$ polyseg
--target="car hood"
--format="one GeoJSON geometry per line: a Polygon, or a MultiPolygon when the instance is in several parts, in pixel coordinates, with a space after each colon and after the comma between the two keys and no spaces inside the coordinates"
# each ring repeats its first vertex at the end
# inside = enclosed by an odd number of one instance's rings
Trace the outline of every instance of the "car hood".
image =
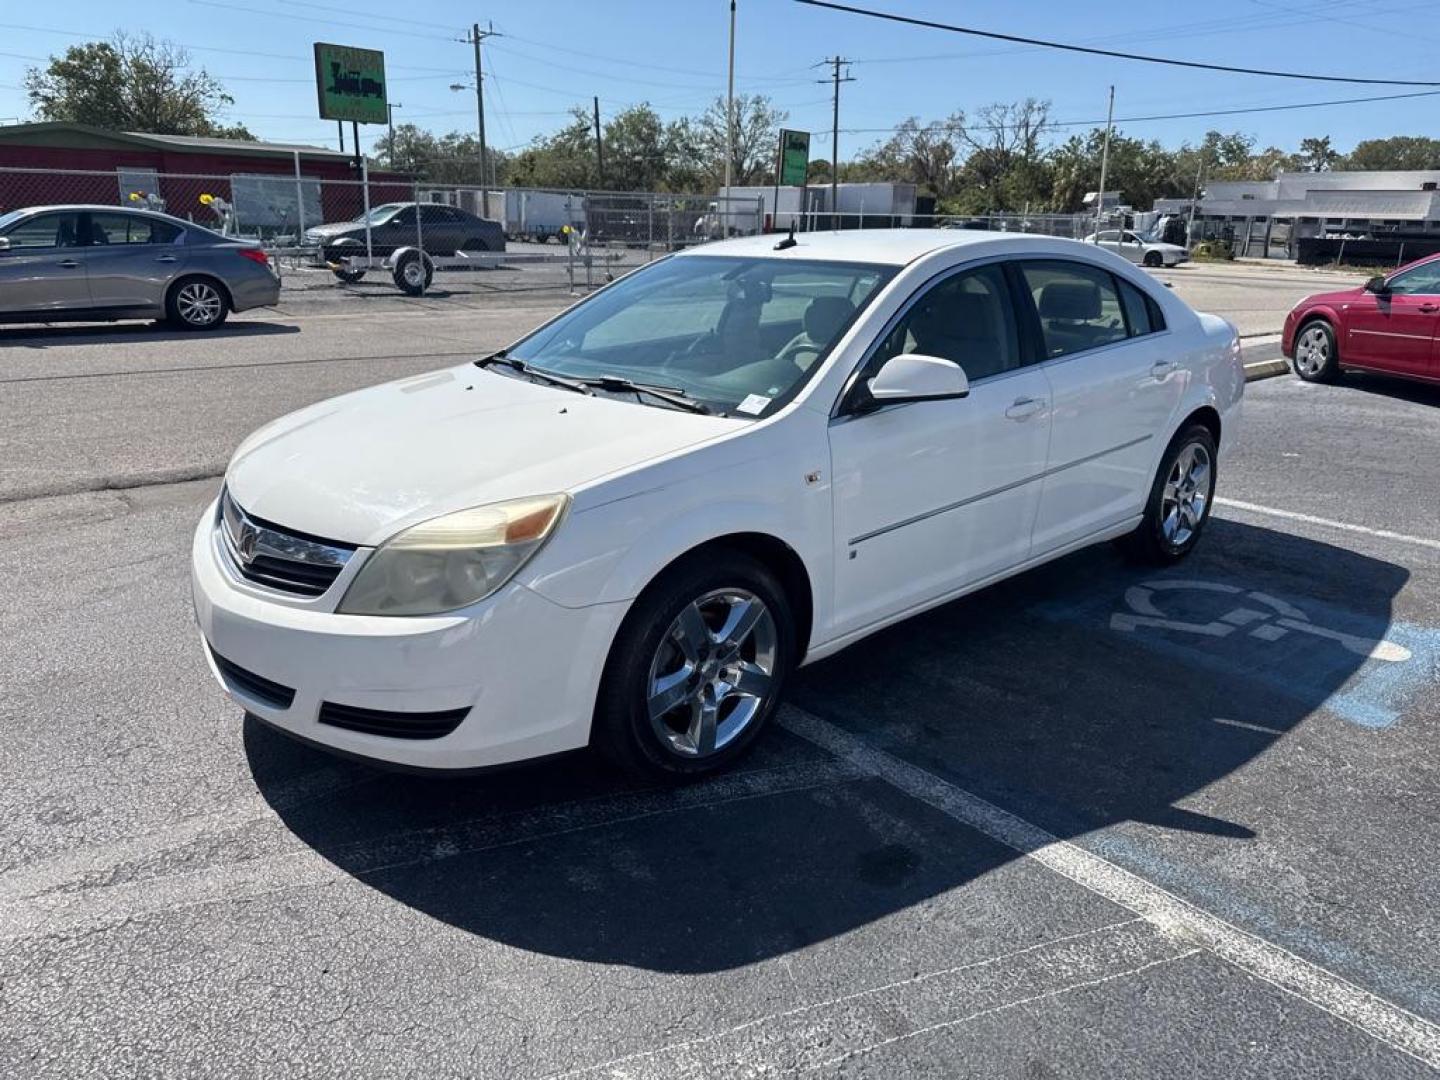
{"type": "Polygon", "coordinates": [[[580,394],[494,373],[469,364],[363,390],[311,406],[260,429],[241,444],[231,461],[225,480],[235,500],[250,514],[284,527],[328,539],[366,546],[376,545],[411,524],[450,512],[505,499],[575,490],[591,481],[733,431],[748,422],[637,404],[632,400],[580,394]]]}
{"type": "Polygon", "coordinates": [[[1356,300],[1364,295],[1364,290],[1361,286],[1348,289],[1310,295],[1295,306],[1300,309],[1307,308],[1315,305],[1332,304],[1339,304],[1356,300]]]}

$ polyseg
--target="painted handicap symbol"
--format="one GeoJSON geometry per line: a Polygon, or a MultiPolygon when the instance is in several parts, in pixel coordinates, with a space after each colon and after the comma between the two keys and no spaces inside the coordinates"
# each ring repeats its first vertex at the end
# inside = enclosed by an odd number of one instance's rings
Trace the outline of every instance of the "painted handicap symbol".
{"type": "Polygon", "coordinates": [[[1315,624],[1295,605],[1264,593],[1227,584],[1195,580],[1156,580],[1126,588],[1125,599],[1128,610],[1114,613],[1109,621],[1113,631],[1132,632],[1143,627],[1171,630],[1213,638],[1225,638],[1239,632],[1266,642],[1277,642],[1292,632],[1310,635],[1333,642],[1355,655],[1369,659],[1397,663],[1412,659],[1411,650],[1395,642],[1352,634],[1315,624]],[[1236,607],[1208,622],[1189,621],[1169,616],[1157,605],[1157,595],[1184,591],[1234,596],[1236,607]]]}

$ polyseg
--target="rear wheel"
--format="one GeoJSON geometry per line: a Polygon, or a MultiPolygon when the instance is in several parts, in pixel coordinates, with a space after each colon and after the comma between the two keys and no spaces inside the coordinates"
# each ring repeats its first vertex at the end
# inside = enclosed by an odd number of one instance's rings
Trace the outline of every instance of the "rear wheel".
{"type": "Polygon", "coordinates": [[[741,552],[725,551],[678,563],[644,591],[623,623],[606,664],[595,715],[594,742],[603,753],[628,772],[652,779],[680,780],[704,776],[729,766],[749,749],[775,711],[796,655],[794,621],[784,589],[767,567],[741,552]]]}
{"type": "Polygon", "coordinates": [[[366,270],[360,269],[354,270],[346,269],[337,269],[333,271],[336,278],[342,282],[349,284],[357,283],[365,277],[366,270]]]}
{"type": "Polygon", "coordinates": [[[1334,332],[1324,320],[1315,319],[1301,327],[1295,340],[1293,370],[1303,380],[1313,382],[1327,382],[1334,378],[1338,370],[1338,357],[1334,332]]]}
{"type": "Polygon", "coordinates": [[[1165,566],[1178,561],[1194,549],[1209,518],[1216,479],[1216,442],[1209,428],[1195,423],[1178,433],[1168,447],[1155,477],[1140,525],[1120,542],[1123,550],[1138,561],[1165,566]]]}
{"type": "Polygon", "coordinates": [[[227,317],[230,305],[224,290],[214,280],[198,277],[188,277],[177,281],[171,288],[167,296],[166,307],[168,320],[172,324],[187,330],[209,330],[221,325],[227,317]]]}

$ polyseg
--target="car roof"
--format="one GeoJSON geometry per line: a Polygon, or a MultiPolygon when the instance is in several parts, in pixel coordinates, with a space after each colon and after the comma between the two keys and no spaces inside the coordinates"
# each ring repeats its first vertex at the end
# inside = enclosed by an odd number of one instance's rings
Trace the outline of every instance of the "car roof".
{"type": "Polygon", "coordinates": [[[141,215],[169,221],[183,226],[205,228],[194,223],[167,213],[138,206],[95,204],[55,204],[15,208],[14,212],[30,215],[48,212],[91,212],[114,213],[120,212],[141,215]]]}
{"type": "Polygon", "coordinates": [[[869,229],[823,232],[794,233],[795,245],[778,251],[775,246],[789,234],[774,233],[712,242],[683,251],[681,257],[730,256],[803,259],[902,266],[941,249],[1003,247],[1012,252],[1018,247],[1034,247],[1037,253],[1062,251],[1079,241],[1039,235],[971,230],[946,230],[925,228],[899,229],[869,229]]]}

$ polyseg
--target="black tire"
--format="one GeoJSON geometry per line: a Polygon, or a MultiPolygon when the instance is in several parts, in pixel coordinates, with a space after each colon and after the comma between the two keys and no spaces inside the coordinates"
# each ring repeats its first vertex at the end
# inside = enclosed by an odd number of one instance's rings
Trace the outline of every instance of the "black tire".
{"type": "Polygon", "coordinates": [[[1333,329],[1327,321],[1321,318],[1313,318],[1299,327],[1296,331],[1291,369],[1304,381],[1322,383],[1333,381],[1339,372],[1338,346],[1333,329]]]}
{"type": "Polygon", "coordinates": [[[337,269],[333,271],[335,277],[340,281],[347,284],[353,284],[359,282],[365,277],[366,270],[359,270],[337,269]]]}
{"type": "Polygon", "coordinates": [[[396,286],[403,292],[411,296],[421,296],[430,287],[434,273],[434,265],[429,256],[413,250],[402,254],[394,264],[392,277],[396,286]]]}
{"type": "Polygon", "coordinates": [[[1186,557],[1197,545],[1210,516],[1215,491],[1217,447],[1211,431],[1202,424],[1193,424],[1176,433],[1163,456],[1149,494],[1141,523],[1134,531],[1121,539],[1119,545],[1126,555],[1135,561],[1160,566],[1170,565],[1186,557]],[[1191,517],[1177,516],[1177,528],[1166,525],[1176,504],[1170,493],[1183,457],[1192,449],[1197,450],[1206,466],[1204,480],[1197,486],[1191,484],[1190,490],[1199,494],[1203,487],[1203,502],[1196,519],[1193,500],[1189,504],[1191,517]]]}
{"type": "Polygon", "coordinates": [[[1147,252],[1143,259],[1143,265],[1152,268],[1158,268],[1163,266],[1163,257],[1157,252],[1147,252]]]}
{"type": "Polygon", "coordinates": [[[172,325],[188,331],[211,331],[224,323],[230,310],[230,302],[227,290],[216,279],[200,276],[189,276],[177,280],[170,288],[166,296],[167,321],[172,325]]]}
{"type": "Polygon", "coordinates": [[[678,782],[699,778],[729,767],[750,749],[776,710],[797,655],[793,611],[781,582],[767,566],[743,552],[720,548],[683,560],[666,570],[640,594],[623,622],[607,659],[597,699],[591,744],[626,773],[643,779],[678,782]],[[762,621],[741,641],[740,652],[729,654],[756,669],[768,657],[773,667],[763,696],[723,697],[717,709],[716,746],[708,752],[681,749],[695,704],[704,698],[707,671],[716,679],[729,670],[723,656],[731,647],[714,639],[715,623],[723,623],[729,600],[759,600],[769,619],[769,632],[762,621]],[[707,651],[714,647],[712,657],[694,665],[683,685],[697,688],[653,722],[649,706],[652,677],[673,658],[680,666],[667,677],[682,673],[687,662],[678,634],[682,613],[695,604],[706,626],[707,651]],[[756,702],[747,719],[741,710],[756,702]]]}

